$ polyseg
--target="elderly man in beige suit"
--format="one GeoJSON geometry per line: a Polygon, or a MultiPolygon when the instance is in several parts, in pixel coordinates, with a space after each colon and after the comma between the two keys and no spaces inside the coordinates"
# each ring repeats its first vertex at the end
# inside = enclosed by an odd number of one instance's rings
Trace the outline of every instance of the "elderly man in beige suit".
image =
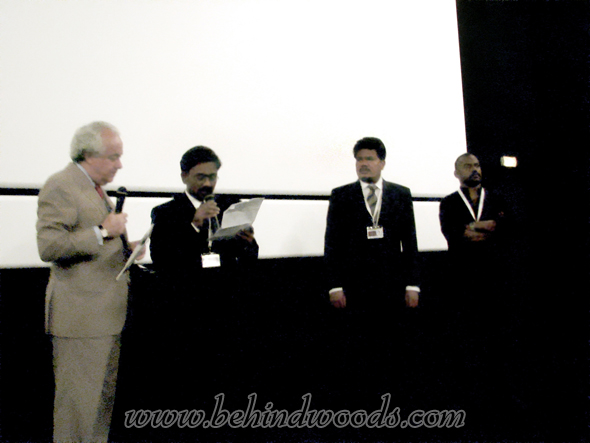
{"type": "Polygon", "coordinates": [[[127,276],[117,281],[116,277],[127,261],[122,236],[125,236],[126,214],[113,212],[113,204],[101,187],[112,181],[122,165],[123,146],[117,130],[109,123],[95,122],[78,129],[70,145],[72,162],[63,170],[51,176],[40,191],[38,203],[37,241],[41,260],[51,263],[51,271],[46,293],[46,330],[52,336],[55,382],[54,417],[54,442],[107,442],[113,406],[120,348],[120,335],[126,319],[128,287],[127,276]]]}

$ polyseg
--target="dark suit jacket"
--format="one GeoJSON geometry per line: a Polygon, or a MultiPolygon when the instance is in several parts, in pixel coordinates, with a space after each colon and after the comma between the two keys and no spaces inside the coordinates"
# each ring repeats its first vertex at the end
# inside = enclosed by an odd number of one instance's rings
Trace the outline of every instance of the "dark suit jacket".
{"type": "MultiPolygon", "coordinates": [[[[196,209],[184,193],[176,196],[170,201],[154,208],[151,215],[154,226],[151,236],[150,245],[150,251],[155,270],[168,278],[183,284],[197,279],[202,270],[201,254],[208,252],[207,231],[206,227],[198,233],[191,224],[196,209]]],[[[213,251],[219,253],[221,257],[221,268],[226,269],[233,269],[239,264],[245,265],[256,260],[258,256],[258,246],[255,241],[251,246],[246,241],[235,239],[217,241],[213,242],[213,251]]],[[[222,212],[229,206],[230,202],[218,196],[218,203],[222,212]]]]}
{"type": "MultiPolygon", "coordinates": [[[[442,232],[447,241],[450,254],[454,260],[464,260],[466,265],[474,263],[479,260],[486,259],[497,252],[499,234],[484,242],[467,242],[463,236],[466,226],[475,220],[457,191],[443,198],[440,204],[439,216],[442,232]]],[[[501,226],[505,216],[504,204],[498,195],[486,189],[484,203],[481,220],[494,220],[498,223],[496,234],[501,233],[503,226],[501,226]]]]}
{"type": "MultiPolygon", "coordinates": [[[[175,196],[173,200],[152,209],[152,221],[154,225],[150,241],[150,250],[155,273],[155,299],[149,304],[151,311],[145,316],[156,318],[163,324],[166,331],[162,336],[178,334],[188,337],[200,337],[200,345],[207,343],[214,347],[232,329],[228,327],[235,320],[244,295],[247,295],[249,275],[258,258],[258,246],[255,241],[251,246],[247,241],[239,239],[221,240],[213,242],[213,251],[219,253],[221,258],[221,267],[202,269],[201,253],[208,252],[208,229],[204,226],[198,234],[191,223],[196,209],[184,193],[175,196]]],[[[217,196],[216,200],[221,210],[225,210],[235,199],[217,196]]],[[[182,339],[179,343],[185,346],[188,342],[182,339]]]]}
{"type": "Polygon", "coordinates": [[[384,187],[379,225],[384,228],[384,239],[367,239],[367,227],[372,226],[372,220],[366,208],[360,181],[334,189],[331,194],[328,212],[325,240],[325,256],[328,272],[329,288],[343,287],[347,295],[347,304],[351,303],[351,297],[358,298],[375,297],[378,306],[384,298],[396,297],[395,304],[403,304],[403,291],[406,285],[418,285],[417,254],[417,242],[411,193],[409,189],[400,185],[383,181],[384,187]]]}
{"type": "MultiPolygon", "coordinates": [[[[507,247],[510,242],[509,235],[510,227],[507,218],[505,203],[499,195],[486,189],[485,197],[481,220],[495,220],[497,224],[494,234],[488,240],[477,242],[467,241],[463,235],[466,227],[474,218],[457,191],[445,197],[440,204],[439,215],[442,232],[447,240],[449,251],[448,270],[446,278],[448,289],[443,292],[450,296],[444,304],[454,310],[465,310],[466,312],[475,308],[484,310],[490,316],[492,307],[501,308],[504,297],[508,297],[507,287],[510,273],[510,253],[507,247]]],[[[474,321],[480,321],[482,317],[476,316],[474,321]]]]}

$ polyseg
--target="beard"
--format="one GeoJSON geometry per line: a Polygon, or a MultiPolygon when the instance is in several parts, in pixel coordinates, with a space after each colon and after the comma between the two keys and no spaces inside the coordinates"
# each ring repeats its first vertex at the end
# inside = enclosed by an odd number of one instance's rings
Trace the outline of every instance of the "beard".
{"type": "Polygon", "coordinates": [[[474,172],[464,181],[464,185],[471,188],[475,187],[481,184],[482,179],[480,174],[476,172],[474,172]]]}

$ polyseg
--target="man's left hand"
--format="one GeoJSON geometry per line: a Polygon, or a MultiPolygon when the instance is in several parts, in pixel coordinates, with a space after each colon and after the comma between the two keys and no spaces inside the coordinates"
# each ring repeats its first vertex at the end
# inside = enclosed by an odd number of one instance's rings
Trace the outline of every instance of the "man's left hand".
{"type": "MultiPolygon", "coordinates": [[[[146,247],[145,244],[142,248],[142,249],[136,258],[136,261],[138,261],[144,258],[146,253],[146,247]]],[[[130,242],[130,249],[133,251],[140,243],[140,241],[132,241],[134,242],[130,242]]]]}
{"type": "Polygon", "coordinates": [[[482,221],[477,221],[472,223],[471,225],[473,226],[473,230],[480,232],[485,232],[490,233],[495,231],[496,227],[496,221],[492,220],[480,220],[482,221]]]}
{"type": "Polygon", "coordinates": [[[237,237],[246,241],[251,244],[254,242],[254,231],[252,227],[243,230],[239,232],[238,231],[237,237]]]}
{"type": "Polygon", "coordinates": [[[414,308],[418,306],[419,300],[419,292],[412,290],[406,290],[405,296],[406,306],[409,307],[414,308]]]}

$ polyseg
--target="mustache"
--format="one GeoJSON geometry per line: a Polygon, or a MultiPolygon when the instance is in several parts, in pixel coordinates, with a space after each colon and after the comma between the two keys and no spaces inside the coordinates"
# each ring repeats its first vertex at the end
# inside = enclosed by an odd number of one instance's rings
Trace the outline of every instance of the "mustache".
{"type": "Polygon", "coordinates": [[[198,190],[198,193],[206,195],[214,193],[213,192],[213,188],[209,186],[205,187],[203,187],[198,190]]]}

